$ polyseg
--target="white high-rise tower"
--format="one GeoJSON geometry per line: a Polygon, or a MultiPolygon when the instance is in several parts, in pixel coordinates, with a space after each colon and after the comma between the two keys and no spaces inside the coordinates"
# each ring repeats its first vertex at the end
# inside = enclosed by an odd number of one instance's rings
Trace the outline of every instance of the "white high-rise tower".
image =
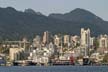
{"type": "Polygon", "coordinates": [[[85,48],[85,55],[86,57],[89,53],[90,43],[90,31],[89,27],[86,31],[84,28],[81,28],[81,47],[85,48]]]}

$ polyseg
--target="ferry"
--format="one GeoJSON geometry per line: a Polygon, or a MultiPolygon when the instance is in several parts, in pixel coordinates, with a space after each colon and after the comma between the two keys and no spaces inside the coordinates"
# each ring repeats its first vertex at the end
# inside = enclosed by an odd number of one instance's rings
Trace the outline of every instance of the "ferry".
{"type": "Polygon", "coordinates": [[[56,60],[52,61],[52,65],[75,65],[74,57],[72,56],[70,56],[70,60],[56,60]]]}

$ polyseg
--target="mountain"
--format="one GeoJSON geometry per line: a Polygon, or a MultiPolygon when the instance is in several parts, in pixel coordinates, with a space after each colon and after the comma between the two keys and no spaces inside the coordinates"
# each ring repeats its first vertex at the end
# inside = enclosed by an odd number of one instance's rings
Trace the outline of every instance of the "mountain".
{"type": "Polygon", "coordinates": [[[20,39],[24,37],[31,38],[35,36],[37,34],[41,34],[45,31],[49,31],[54,34],[57,33],[70,34],[74,35],[75,34],[80,35],[80,28],[84,27],[85,28],[90,28],[91,30],[92,35],[95,35],[96,36],[102,33],[104,33],[108,34],[108,22],[103,20],[99,17],[88,11],[83,9],[80,9],[78,8],[68,13],[64,14],[51,14],[48,16],[43,15],[42,13],[36,12],[34,10],[30,9],[26,9],[24,12],[20,11],[17,10],[11,7],[6,7],[8,8],[0,8],[0,40],[8,39],[12,40],[16,40],[20,39]]]}

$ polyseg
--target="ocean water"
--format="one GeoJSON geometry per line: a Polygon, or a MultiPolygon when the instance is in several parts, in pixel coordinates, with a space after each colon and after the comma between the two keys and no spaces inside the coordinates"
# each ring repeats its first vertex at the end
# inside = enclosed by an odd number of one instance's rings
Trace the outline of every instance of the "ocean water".
{"type": "Polygon", "coordinates": [[[38,66],[13,66],[7,67],[1,66],[0,68],[0,72],[108,72],[108,66],[40,66],[42,67],[38,66]]]}

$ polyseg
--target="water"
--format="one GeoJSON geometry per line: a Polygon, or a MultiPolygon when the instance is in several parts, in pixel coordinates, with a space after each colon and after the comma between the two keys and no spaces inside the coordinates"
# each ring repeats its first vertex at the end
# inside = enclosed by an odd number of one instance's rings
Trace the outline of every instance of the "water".
{"type": "Polygon", "coordinates": [[[18,66],[12,66],[10,67],[0,67],[0,72],[108,72],[108,66],[52,66],[44,67],[46,66],[41,67],[35,66],[22,66],[24,67],[18,66]]]}

